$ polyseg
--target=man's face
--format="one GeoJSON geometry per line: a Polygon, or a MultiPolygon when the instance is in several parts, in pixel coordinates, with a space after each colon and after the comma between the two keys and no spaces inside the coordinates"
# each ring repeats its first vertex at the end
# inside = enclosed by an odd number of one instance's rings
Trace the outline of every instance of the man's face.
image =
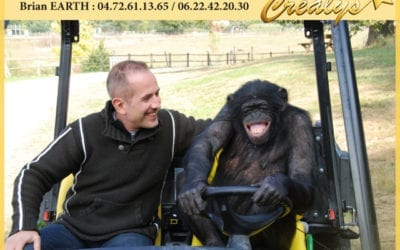
{"type": "Polygon", "coordinates": [[[117,109],[117,118],[121,120],[127,130],[132,131],[136,131],[142,128],[152,128],[158,125],[157,113],[161,107],[161,100],[159,94],[159,89],[155,76],[150,72],[138,72],[127,75],[127,79],[132,90],[133,95],[126,98],[114,98],[113,103],[115,107],[115,99],[120,99],[118,106],[121,108],[117,109]]]}

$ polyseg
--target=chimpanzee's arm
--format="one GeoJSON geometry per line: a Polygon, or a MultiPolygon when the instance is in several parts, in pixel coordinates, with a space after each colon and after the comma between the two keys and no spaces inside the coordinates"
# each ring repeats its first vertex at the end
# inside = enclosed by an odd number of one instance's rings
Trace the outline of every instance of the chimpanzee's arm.
{"type": "Polygon", "coordinates": [[[225,143],[229,140],[233,130],[230,118],[230,114],[226,106],[220,111],[220,112],[210,126],[198,136],[190,148],[185,156],[184,162],[183,183],[178,199],[180,206],[185,213],[192,214],[196,214],[205,207],[205,203],[200,196],[202,190],[207,184],[208,177],[215,155],[219,149],[223,147],[225,143]]]}
{"type": "Polygon", "coordinates": [[[289,125],[289,134],[288,139],[290,143],[290,150],[288,153],[288,174],[281,173],[268,176],[262,182],[258,191],[253,196],[253,201],[260,205],[269,204],[276,204],[286,196],[293,202],[293,210],[298,213],[302,213],[312,205],[313,197],[313,185],[312,170],[315,166],[314,144],[313,139],[311,122],[307,114],[301,110],[293,109],[289,113],[286,121],[289,125]]]}
{"type": "Polygon", "coordinates": [[[206,182],[216,153],[228,141],[233,129],[230,119],[230,115],[226,106],[224,106],[214,120],[195,140],[186,154],[184,159],[185,171],[185,181],[183,190],[187,190],[189,188],[193,188],[193,186],[199,182],[206,182]]]}
{"type": "Polygon", "coordinates": [[[316,159],[315,154],[311,120],[306,112],[295,111],[295,113],[289,117],[291,126],[290,132],[291,144],[292,142],[289,163],[289,175],[291,182],[289,185],[289,198],[292,200],[294,207],[292,208],[301,212],[312,206],[313,196],[313,176],[312,171],[316,166],[316,159]]]}

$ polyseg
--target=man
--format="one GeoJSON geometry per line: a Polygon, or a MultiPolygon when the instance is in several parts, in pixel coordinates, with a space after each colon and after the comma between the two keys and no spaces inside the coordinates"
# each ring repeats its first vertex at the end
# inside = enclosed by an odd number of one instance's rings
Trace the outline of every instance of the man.
{"type": "Polygon", "coordinates": [[[206,121],[189,118],[178,112],[161,109],[160,91],[155,77],[144,62],[125,61],[114,66],[107,77],[107,90],[111,98],[101,112],[91,114],[68,125],[60,135],[32,161],[26,164],[15,180],[13,202],[13,224],[11,233],[6,242],[6,249],[23,249],[25,245],[36,250],[61,248],[68,249],[95,247],[138,246],[152,245],[157,231],[156,218],[156,211],[160,201],[161,190],[171,161],[174,155],[182,155],[194,137],[207,125],[206,121]],[[68,193],[64,206],[64,213],[53,223],[38,232],[37,225],[39,209],[43,194],[70,173],[74,173],[74,183],[68,193]]]}

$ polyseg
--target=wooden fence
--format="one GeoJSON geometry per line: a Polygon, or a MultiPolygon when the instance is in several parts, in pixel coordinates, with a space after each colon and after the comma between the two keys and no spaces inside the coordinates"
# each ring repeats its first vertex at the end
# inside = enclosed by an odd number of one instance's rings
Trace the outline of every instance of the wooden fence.
{"type": "Polygon", "coordinates": [[[124,60],[138,60],[146,62],[151,68],[179,67],[177,68],[186,67],[202,67],[206,66],[229,65],[240,63],[244,63],[271,57],[275,56],[288,55],[296,53],[305,53],[300,51],[295,52],[290,50],[283,52],[276,52],[254,53],[253,49],[247,52],[241,50],[235,51],[235,50],[225,53],[170,53],[165,52],[157,54],[152,53],[148,54],[137,54],[117,55],[113,55],[109,57],[110,68],[117,63],[124,60]]]}
{"type": "MultiPolygon", "coordinates": [[[[254,52],[253,47],[249,51],[237,50],[232,50],[226,53],[211,53],[207,52],[203,53],[171,53],[167,52],[161,53],[137,54],[115,55],[109,56],[109,65],[110,69],[114,64],[127,59],[144,61],[152,68],[173,68],[206,67],[226,65],[234,65],[234,64],[250,62],[256,60],[260,60],[277,56],[306,53],[307,52],[299,50],[293,51],[289,47],[287,51],[277,52],[254,52]]],[[[55,70],[59,63],[59,58],[53,57],[45,57],[41,58],[6,58],[5,63],[5,77],[7,78],[13,76],[36,76],[54,74],[55,70]]],[[[79,65],[73,65],[72,70],[79,73],[79,65]]],[[[85,60],[82,57],[80,61],[85,60]]]]}

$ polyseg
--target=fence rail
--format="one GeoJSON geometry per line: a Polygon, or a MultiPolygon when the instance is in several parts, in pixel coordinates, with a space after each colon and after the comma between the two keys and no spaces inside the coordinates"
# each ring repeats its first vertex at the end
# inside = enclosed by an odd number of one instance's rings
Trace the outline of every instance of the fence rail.
{"type": "Polygon", "coordinates": [[[145,62],[152,68],[177,67],[190,67],[207,66],[228,65],[247,62],[278,56],[294,54],[304,54],[306,51],[294,51],[290,50],[282,52],[261,52],[255,53],[252,48],[251,50],[247,52],[239,50],[237,51],[233,50],[226,53],[208,53],[210,52],[202,53],[162,53],[156,54],[152,53],[148,54],[137,54],[117,55],[113,55],[109,57],[110,68],[117,63],[124,60],[140,60],[145,62]]]}
{"type": "MultiPolygon", "coordinates": [[[[205,67],[225,65],[232,65],[240,63],[244,63],[279,56],[297,54],[304,54],[306,51],[295,51],[288,49],[287,51],[277,52],[259,52],[255,53],[252,48],[248,51],[238,50],[232,50],[226,53],[166,53],[168,52],[160,53],[138,54],[112,55],[109,56],[109,65],[110,69],[114,64],[127,59],[144,61],[152,68],[171,68],[194,67],[205,67]]],[[[55,73],[55,69],[59,63],[59,58],[53,57],[44,57],[42,58],[6,58],[5,62],[5,77],[7,78],[13,76],[32,76],[51,75],[55,73]]],[[[72,70],[79,72],[79,65],[73,65],[72,70]]],[[[82,61],[87,58],[78,58],[82,61]]]]}

